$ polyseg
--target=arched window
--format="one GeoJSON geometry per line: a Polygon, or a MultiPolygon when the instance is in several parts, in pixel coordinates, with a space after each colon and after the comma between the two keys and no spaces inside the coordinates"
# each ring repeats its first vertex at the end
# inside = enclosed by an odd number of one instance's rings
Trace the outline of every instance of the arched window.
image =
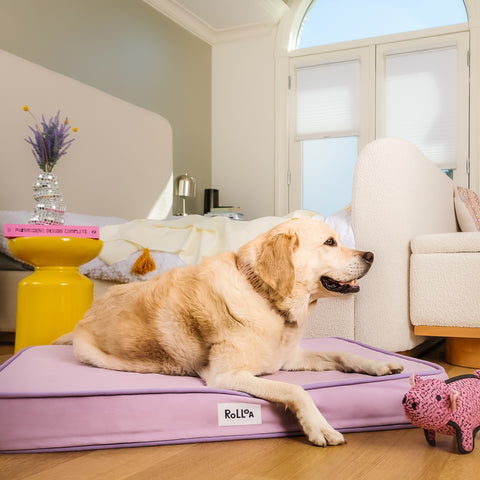
{"type": "Polygon", "coordinates": [[[458,184],[468,186],[468,171],[464,168],[468,154],[468,92],[469,70],[468,59],[469,37],[466,8],[462,0],[315,0],[307,9],[297,36],[297,50],[292,52],[290,62],[291,92],[291,110],[296,118],[291,121],[289,164],[291,182],[289,190],[289,209],[304,208],[328,215],[350,203],[354,168],[359,149],[376,138],[396,136],[410,140],[431,160],[450,173],[458,184]]]}
{"type": "Polygon", "coordinates": [[[463,0],[315,0],[310,5],[305,15],[297,34],[297,48],[303,48],[399,33],[457,24],[466,23],[468,19],[467,14],[463,0]]]}

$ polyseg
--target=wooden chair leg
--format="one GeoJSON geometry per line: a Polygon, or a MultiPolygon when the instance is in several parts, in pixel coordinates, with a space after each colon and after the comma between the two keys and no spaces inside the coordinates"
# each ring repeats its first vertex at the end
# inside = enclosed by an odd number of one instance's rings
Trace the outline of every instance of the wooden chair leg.
{"type": "Polygon", "coordinates": [[[448,363],[464,367],[475,368],[480,368],[480,338],[470,338],[448,337],[446,339],[446,359],[448,363]]]}

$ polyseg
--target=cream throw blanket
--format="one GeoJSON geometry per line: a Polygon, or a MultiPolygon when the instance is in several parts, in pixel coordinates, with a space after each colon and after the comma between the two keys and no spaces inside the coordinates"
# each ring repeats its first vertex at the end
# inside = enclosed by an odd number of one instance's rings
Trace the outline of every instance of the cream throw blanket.
{"type": "Polygon", "coordinates": [[[316,213],[307,211],[296,211],[284,217],[263,217],[249,221],[234,221],[225,217],[205,217],[198,215],[192,215],[166,220],[151,220],[147,219],[137,220],[122,224],[105,226],[100,229],[100,237],[104,242],[104,246],[99,257],[108,265],[124,260],[132,254],[144,248],[154,251],[177,253],[187,265],[197,264],[203,256],[212,256],[224,251],[237,251],[239,247],[275,226],[292,218],[315,217],[316,213]]]}

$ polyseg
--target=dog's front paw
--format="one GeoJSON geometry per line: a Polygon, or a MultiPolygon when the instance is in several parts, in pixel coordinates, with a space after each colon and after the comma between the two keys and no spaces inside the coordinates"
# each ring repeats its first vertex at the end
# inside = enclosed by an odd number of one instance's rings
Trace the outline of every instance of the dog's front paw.
{"type": "Polygon", "coordinates": [[[332,446],[337,445],[345,444],[346,442],[342,434],[336,430],[332,429],[331,431],[325,433],[325,437],[327,441],[327,444],[332,446]]]}
{"type": "Polygon", "coordinates": [[[330,427],[325,429],[305,429],[305,432],[309,441],[314,445],[324,447],[329,446],[340,445],[346,443],[344,438],[342,434],[330,427]]]}
{"type": "Polygon", "coordinates": [[[326,420],[315,405],[312,399],[302,387],[298,391],[300,394],[297,399],[297,403],[294,403],[289,406],[296,414],[305,434],[310,442],[315,445],[325,447],[328,445],[339,445],[345,443],[343,435],[335,430],[326,420]]]}
{"type": "Polygon", "coordinates": [[[400,363],[396,362],[376,362],[373,373],[373,375],[381,376],[388,375],[398,374],[402,372],[404,368],[400,363]]]}

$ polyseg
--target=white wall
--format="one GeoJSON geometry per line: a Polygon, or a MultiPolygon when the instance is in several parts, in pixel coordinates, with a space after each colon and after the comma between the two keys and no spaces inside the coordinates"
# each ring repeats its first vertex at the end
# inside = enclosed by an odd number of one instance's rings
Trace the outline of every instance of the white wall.
{"type": "Polygon", "coordinates": [[[275,103],[274,93],[275,77],[275,31],[251,38],[214,45],[212,56],[212,187],[220,190],[220,205],[239,205],[247,219],[274,214],[274,194],[275,174],[274,161],[275,151],[274,147],[275,103]]]}

